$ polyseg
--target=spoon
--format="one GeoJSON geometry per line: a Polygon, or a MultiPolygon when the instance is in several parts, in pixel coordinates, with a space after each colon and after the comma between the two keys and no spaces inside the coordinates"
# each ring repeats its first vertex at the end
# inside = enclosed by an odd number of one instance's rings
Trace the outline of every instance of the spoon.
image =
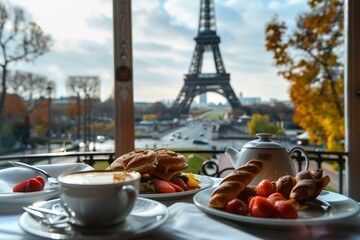
{"type": "Polygon", "coordinates": [[[47,212],[41,211],[35,208],[34,209],[30,206],[28,207],[23,207],[23,210],[30,214],[35,220],[42,222],[45,224],[55,228],[64,228],[68,227],[68,217],[66,214],[62,213],[54,214],[56,213],[51,213],[47,214],[47,212]]]}
{"type": "Polygon", "coordinates": [[[27,164],[22,162],[18,162],[10,161],[8,162],[14,166],[18,166],[27,168],[35,170],[41,173],[46,176],[49,183],[53,185],[55,185],[59,184],[59,182],[57,178],[51,176],[50,174],[43,170],[39,168],[32,165],[27,164]]]}

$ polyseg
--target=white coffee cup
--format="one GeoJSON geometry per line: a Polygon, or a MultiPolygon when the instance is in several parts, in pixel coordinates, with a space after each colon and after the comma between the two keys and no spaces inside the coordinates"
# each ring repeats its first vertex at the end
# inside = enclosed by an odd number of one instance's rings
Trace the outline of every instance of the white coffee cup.
{"type": "Polygon", "coordinates": [[[120,223],[129,215],[132,210],[138,194],[140,185],[140,174],[137,172],[130,172],[114,170],[114,171],[94,171],[89,171],[70,173],[59,176],[60,186],[60,195],[64,206],[69,215],[70,222],[77,225],[86,226],[106,226],[120,223]]]}

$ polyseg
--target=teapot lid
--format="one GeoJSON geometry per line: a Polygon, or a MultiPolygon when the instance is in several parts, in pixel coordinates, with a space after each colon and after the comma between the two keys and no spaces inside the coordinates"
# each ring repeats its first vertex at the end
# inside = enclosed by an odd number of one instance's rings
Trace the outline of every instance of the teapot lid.
{"type": "Polygon", "coordinates": [[[259,133],[255,135],[260,139],[253,140],[247,143],[242,147],[245,148],[280,148],[284,149],[285,148],[282,144],[275,142],[271,141],[270,138],[271,136],[272,138],[273,134],[265,133],[259,133]]]}

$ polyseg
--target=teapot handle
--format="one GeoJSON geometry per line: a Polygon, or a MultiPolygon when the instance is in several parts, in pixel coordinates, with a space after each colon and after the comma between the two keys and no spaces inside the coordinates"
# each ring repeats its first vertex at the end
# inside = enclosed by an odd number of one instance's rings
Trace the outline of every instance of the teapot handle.
{"type": "Polygon", "coordinates": [[[301,147],[296,146],[294,147],[293,147],[288,151],[290,156],[296,151],[299,151],[303,153],[305,157],[305,163],[306,161],[305,170],[307,170],[309,169],[309,161],[308,156],[305,150],[301,147]]]}

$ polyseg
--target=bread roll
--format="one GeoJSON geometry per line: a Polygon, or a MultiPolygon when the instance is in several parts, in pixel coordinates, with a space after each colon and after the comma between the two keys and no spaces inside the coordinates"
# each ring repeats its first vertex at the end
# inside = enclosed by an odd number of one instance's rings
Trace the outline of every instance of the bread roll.
{"type": "Polygon", "coordinates": [[[227,203],[238,196],[253,179],[262,171],[263,167],[263,162],[258,160],[253,159],[248,162],[244,165],[236,169],[231,173],[223,179],[219,186],[213,191],[209,204],[210,206],[216,208],[221,208],[219,209],[225,208],[227,203]]]}
{"type": "Polygon", "coordinates": [[[136,171],[140,173],[140,174],[144,174],[152,172],[156,167],[157,163],[157,155],[154,151],[150,150],[135,150],[133,151],[128,153],[121,156],[115,160],[114,161],[106,170],[121,170],[136,171]]]}
{"type": "Polygon", "coordinates": [[[168,149],[162,148],[161,148],[154,150],[157,156],[157,164],[156,168],[149,174],[151,175],[164,180],[168,181],[177,175],[181,175],[182,171],[188,168],[188,164],[186,161],[185,157],[181,154],[175,152],[168,149]]]}

